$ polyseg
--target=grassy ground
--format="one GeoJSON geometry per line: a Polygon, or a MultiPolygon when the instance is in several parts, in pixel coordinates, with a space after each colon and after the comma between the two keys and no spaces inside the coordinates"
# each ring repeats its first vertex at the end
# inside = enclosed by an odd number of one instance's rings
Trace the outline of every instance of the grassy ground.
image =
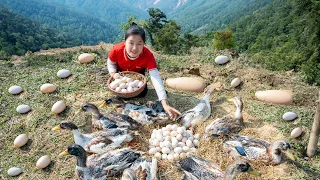
{"type": "MultiPolygon", "coordinates": [[[[74,179],[75,158],[71,157],[58,158],[58,154],[74,141],[72,133],[63,131],[53,133],[50,129],[62,121],[72,121],[80,127],[83,132],[90,132],[91,116],[79,109],[84,102],[91,102],[98,105],[107,97],[113,96],[106,88],[108,76],[105,60],[112,45],[101,45],[93,47],[81,47],[66,49],[58,49],[29,54],[23,57],[15,57],[10,61],[0,61],[0,78],[1,84],[0,107],[0,179],[10,179],[6,172],[9,168],[14,166],[22,168],[23,174],[14,179],[74,179]],[[67,104],[67,109],[59,115],[53,115],[50,111],[53,104],[59,100],[65,100],[67,104]],[[23,133],[27,133],[30,139],[28,143],[21,148],[13,148],[13,142],[15,137],[23,133]],[[44,155],[49,155],[53,162],[46,168],[42,170],[35,168],[36,159],[44,155]],[[93,63],[87,64],[79,64],[76,57],[83,52],[93,53],[96,57],[93,63]],[[43,83],[51,83],[57,86],[57,91],[51,94],[42,94],[38,91],[43,83]],[[19,104],[28,104],[32,110],[27,114],[18,114],[15,109],[19,104]],[[73,75],[66,79],[61,79],[56,76],[56,72],[64,68],[70,70],[73,75]],[[14,85],[20,85],[25,91],[19,95],[12,95],[8,93],[8,88],[14,85]]],[[[270,166],[259,163],[251,162],[252,166],[262,173],[262,177],[254,177],[244,174],[237,177],[239,179],[313,179],[320,178],[320,154],[311,159],[305,157],[305,150],[313,119],[316,102],[320,88],[308,85],[301,81],[301,76],[293,72],[270,72],[253,65],[250,60],[243,56],[232,58],[229,64],[221,66],[215,65],[214,58],[219,53],[229,54],[226,52],[218,52],[212,53],[208,48],[195,48],[190,55],[182,56],[167,56],[155,52],[162,78],[185,76],[191,76],[190,71],[200,69],[200,74],[205,80],[206,85],[221,83],[226,86],[226,90],[215,94],[211,97],[212,115],[209,120],[195,129],[198,133],[203,134],[203,128],[217,117],[234,112],[235,106],[225,100],[239,94],[244,100],[244,118],[246,127],[241,134],[262,138],[271,141],[281,137],[287,138],[292,145],[294,154],[297,158],[295,162],[285,159],[281,165],[270,166]],[[255,99],[254,92],[266,89],[284,89],[291,90],[294,94],[294,103],[289,106],[284,106],[264,103],[255,99]],[[288,111],[293,111],[298,114],[298,118],[292,122],[286,122],[282,120],[282,114],[288,111]],[[299,126],[305,130],[303,136],[297,139],[290,138],[290,133],[292,129],[299,126]],[[232,89],[228,87],[233,77],[240,77],[243,81],[239,88],[232,89]]],[[[221,150],[221,140],[215,140],[208,142],[201,142],[197,155],[218,164],[223,170],[231,161],[221,150]]],[[[170,103],[182,112],[194,106],[202,96],[202,94],[182,92],[167,88],[170,103]]],[[[181,175],[173,163],[160,161],[160,178],[165,179],[169,177],[180,179],[181,175]]],[[[147,140],[150,136],[150,129],[160,127],[155,125],[147,128],[143,127],[140,130],[140,136],[135,137],[134,141],[138,143],[138,150],[148,151],[147,140]]],[[[155,91],[151,89],[145,99],[133,99],[134,102],[143,102],[156,99],[155,91]]],[[[101,108],[102,113],[115,112],[114,107],[101,108]]]]}

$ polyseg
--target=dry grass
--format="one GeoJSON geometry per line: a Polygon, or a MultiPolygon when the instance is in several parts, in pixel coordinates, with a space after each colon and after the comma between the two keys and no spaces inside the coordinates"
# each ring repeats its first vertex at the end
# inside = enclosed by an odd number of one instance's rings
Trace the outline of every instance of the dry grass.
{"type": "MultiPolygon", "coordinates": [[[[26,57],[19,58],[19,63],[10,62],[0,67],[0,79],[7,83],[1,85],[1,93],[0,102],[3,107],[0,111],[0,177],[4,179],[10,179],[5,172],[12,166],[21,167],[24,172],[17,179],[74,179],[75,158],[71,157],[60,158],[56,156],[74,141],[71,133],[66,131],[52,132],[50,129],[61,121],[72,121],[79,126],[82,132],[91,132],[91,115],[81,111],[81,105],[86,102],[91,102],[99,106],[105,98],[113,95],[106,88],[108,76],[104,63],[111,45],[100,44],[99,46],[89,47],[77,47],[69,49],[57,49],[39,52],[32,55],[33,59],[26,57]],[[91,52],[96,54],[96,61],[90,64],[81,64],[75,63],[77,55],[82,52],[91,52]],[[56,100],[64,99],[68,105],[66,110],[61,115],[54,115],[50,113],[51,106],[56,100]],[[12,147],[14,138],[21,133],[27,133],[31,140],[23,147],[19,149],[12,147]],[[58,91],[50,95],[38,93],[40,85],[48,82],[58,85],[58,91]],[[52,163],[43,170],[35,169],[35,163],[38,158],[46,154],[52,158],[52,163]],[[60,79],[55,76],[56,71],[65,67],[73,72],[72,76],[67,79],[60,79]],[[22,86],[25,90],[22,94],[15,96],[10,95],[6,90],[11,86],[16,84],[22,86]],[[22,103],[31,105],[32,111],[24,115],[16,113],[15,108],[22,103]]],[[[270,141],[283,137],[289,139],[292,144],[294,153],[297,157],[297,162],[292,162],[286,159],[279,165],[271,166],[255,162],[250,162],[254,169],[258,170],[262,175],[258,177],[246,174],[239,175],[236,179],[310,179],[319,177],[320,165],[319,155],[312,159],[306,159],[303,152],[308,138],[308,134],[313,118],[319,87],[310,86],[302,82],[299,74],[291,72],[272,72],[253,66],[249,59],[244,56],[231,60],[228,64],[221,66],[213,64],[213,58],[218,54],[211,54],[205,49],[195,48],[190,56],[168,56],[155,53],[160,67],[162,77],[195,76],[189,74],[190,64],[195,68],[200,68],[200,74],[207,85],[221,83],[227,88],[223,91],[211,96],[212,114],[210,119],[197,127],[194,132],[203,135],[204,127],[217,118],[229,113],[234,113],[235,105],[225,100],[238,95],[242,97],[244,102],[244,114],[245,128],[239,134],[248,135],[270,141]],[[284,89],[291,90],[294,94],[294,103],[290,106],[285,106],[266,104],[255,99],[254,92],[265,89],[284,89]],[[280,118],[285,111],[295,111],[300,118],[292,122],[285,122],[280,118]],[[300,138],[296,139],[289,138],[290,132],[296,125],[304,128],[306,133],[300,138]],[[234,89],[228,86],[234,77],[240,77],[243,82],[240,86],[234,89]]],[[[220,166],[223,171],[232,160],[222,151],[222,140],[202,141],[195,155],[199,156],[220,166]]],[[[203,94],[183,92],[167,88],[170,104],[182,112],[195,106],[203,94]]],[[[132,144],[134,149],[144,152],[148,151],[148,140],[153,129],[165,126],[165,124],[142,127],[138,130],[139,135],[135,137],[132,144]]],[[[160,179],[174,178],[178,180],[182,179],[182,174],[178,169],[175,162],[159,160],[159,173],[160,179]]],[[[133,99],[129,102],[138,103],[143,103],[157,99],[156,95],[149,80],[148,85],[150,90],[144,99],[133,99]]],[[[117,111],[112,105],[100,109],[103,114],[117,111]]],[[[150,156],[146,152],[143,156],[150,156]]]]}

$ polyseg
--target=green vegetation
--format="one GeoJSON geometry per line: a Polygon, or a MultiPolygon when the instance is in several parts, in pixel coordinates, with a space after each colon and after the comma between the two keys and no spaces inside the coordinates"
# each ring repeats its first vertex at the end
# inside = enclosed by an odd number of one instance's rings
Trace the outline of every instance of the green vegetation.
{"type": "Polygon", "coordinates": [[[71,38],[65,34],[62,34],[52,29],[46,27],[34,22],[27,18],[21,16],[12,12],[5,8],[0,8],[0,59],[4,60],[8,60],[12,54],[18,55],[22,55],[28,51],[39,51],[40,49],[44,49],[60,47],[69,47],[79,45],[81,42],[71,38]]]}
{"type": "Polygon", "coordinates": [[[48,2],[48,3],[38,0],[26,0],[22,1],[18,0],[0,0],[1,4],[7,7],[11,10],[21,15],[31,19],[49,27],[55,29],[60,32],[65,33],[70,36],[74,39],[76,39],[82,43],[89,45],[95,45],[102,41],[105,42],[113,42],[116,38],[118,31],[106,21],[103,21],[99,19],[83,13],[80,13],[72,9],[57,5],[48,2]]]}
{"type": "Polygon", "coordinates": [[[226,30],[224,31],[216,31],[214,35],[213,43],[213,47],[218,50],[229,49],[233,48],[235,47],[235,43],[233,38],[232,31],[230,30],[226,30]]]}
{"type": "Polygon", "coordinates": [[[262,9],[253,13],[252,15],[247,16],[232,24],[231,27],[234,32],[238,48],[242,52],[246,52],[252,57],[255,62],[260,64],[269,69],[274,70],[289,70],[302,71],[307,82],[320,85],[320,69],[319,50],[320,38],[319,19],[320,16],[319,11],[320,5],[314,1],[310,0],[306,1],[290,0],[276,0],[262,9]]]}

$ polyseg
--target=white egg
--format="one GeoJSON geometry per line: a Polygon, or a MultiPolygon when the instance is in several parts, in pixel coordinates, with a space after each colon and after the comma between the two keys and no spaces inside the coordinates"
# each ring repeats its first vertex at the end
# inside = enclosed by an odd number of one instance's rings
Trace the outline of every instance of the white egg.
{"type": "Polygon", "coordinates": [[[171,145],[174,149],[178,144],[179,143],[177,139],[173,139],[171,143],[171,145]]]}
{"type": "Polygon", "coordinates": [[[166,136],[165,139],[165,141],[170,141],[171,140],[171,136],[166,136]]]}
{"type": "Polygon", "coordinates": [[[181,141],[181,142],[185,143],[188,139],[187,137],[183,137],[181,141]]]}
{"type": "Polygon", "coordinates": [[[183,134],[184,131],[183,128],[179,127],[175,130],[179,133],[182,134],[183,134]]]}
{"type": "Polygon", "coordinates": [[[171,142],[167,141],[164,141],[164,143],[165,147],[169,147],[168,148],[172,147],[172,146],[171,142]]]}
{"type": "Polygon", "coordinates": [[[155,147],[158,153],[159,152],[161,151],[161,148],[159,147],[155,147]]]}
{"type": "Polygon", "coordinates": [[[188,136],[190,136],[194,133],[190,130],[188,130],[186,131],[188,136]]]}
{"type": "Polygon", "coordinates": [[[151,139],[152,139],[156,138],[156,134],[154,133],[151,134],[151,139]]]}
{"type": "Polygon", "coordinates": [[[69,77],[71,74],[72,73],[68,70],[66,69],[62,69],[58,71],[57,74],[58,77],[63,78],[69,77]]]}
{"type": "Polygon", "coordinates": [[[160,141],[158,142],[162,142],[164,139],[162,135],[158,133],[157,135],[156,133],[156,138],[160,141]]]}
{"type": "Polygon", "coordinates": [[[127,88],[127,85],[124,83],[122,83],[118,86],[123,89],[127,88]]]}
{"type": "Polygon", "coordinates": [[[196,148],[192,147],[191,149],[190,147],[190,152],[195,153],[196,152],[196,148]]]}
{"type": "Polygon", "coordinates": [[[129,84],[129,82],[133,82],[133,79],[131,78],[127,78],[126,80],[129,84]]]}
{"type": "Polygon", "coordinates": [[[10,94],[18,94],[22,92],[23,91],[22,87],[18,86],[14,85],[16,86],[11,86],[8,90],[10,94]]]}
{"type": "Polygon", "coordinates": [[[127,89],[121,89],[122,94],[123,93],[127,93],[128,92],[127,89]]]}
{"type": "Polygon", "coordinates": [[[55,91],[56,90],[56,86],[52,84],[44,84],[40,87],[40,91],[43,93],[51,93],[55,91]]]}
{"type": "Polygon", "coordinates": [[[161,151],[161,152],[166,154],[170,153],[170,149],[167,147],[163,147],[161,151]]]}
{"type": "Polygon", "coordinates": [[[15,138],[14,142],[14,146],[19,148],[20,147],[24,146],[28,141],[29,139],[27,135],[25,134],[21,134],[15,138]]]}
{"type": "Polygon", "coordinates": [[[153,156],[156,157],[157,159],[161,159],[161,154],[162,153],[158,152],[153,156]]]}
{"type": "Polygon", "coordinates": [[[17,112],[23,114],[28,112],[32,109],[27,105],[22,104],[24,105],[19,105],[16,109],[17,112]]]}
{"type": "Polygon", "coordinates": [[[134,91],[132,87],[130,86],[128,86],[127,89],[128,92],[133,92],[134,91]]]}
{"type": "Polygon", "coordinates": [[[296,138],[300,136],[302,134],[303,130],[299,127],[296,127],[298,128],[293,129],[291,133],[291,137],[296,138]]]}
{"type": "Polygon", "coordinates": [[[183,146],[182,148],[184,152],[188,152],[190,148],[187,146],[183,146]]]}
{"type": "Polygon", "coordinates": [[[181,134],[177,134],[176,139],[180,141],[181,139],[182,141],[183,136],[181,134]]]}
{"type": "Polygon", "coordinates": [[[241,82],[240,78],[234,78],[231,82],[231,87],[237,87],[241,82]]]}
{"type": "Polygon", "coordinates": [[[179,142],[177,146],[180,147],[184,147],[185,145],[185,143],[183,142],[179,142]]]}
{"type": "Polygon", "coordinates": [[[119,73],[115,73],[113,76],[114,79],[119,79],[120,75],[119,73]]]}
{"type": "Polygon", "coordinates": [[[165,137],[170,135],[170,132],[166,130],[164,131],[163,132],[163,136],[165,137]]]}
{"type": "Polygon", "coordinates": [[[177,130],[178,126],[179,125],[173,124],[172,126],[172,130],[175,131],[177,130]]]}
{"type": "Polygon", "coordinates": [[[168,160],[173,160],[174,158],[172,154],[169,154],[167,157],[168,160]]]}
{"type": "Polygon", "coordinates": [[[122,79],[122,83],[123,81],[124,83],[128,81],[126,81],[127,79],[127,77],[123,76],[125,77],[122,77],[121,81],[122,79]]]}
{"type": "Polygon", "coordinates": [[[12,176],[16,176],[22,173],[22,172],[21,168],[15,167],[11,167],[13,168],[10,168],[7,172],[8,175],[14,177],[12,176]]]}
{"type": "Polygon", "coordinates": [[[162,154],[162,157],[160,157],[164,160],[167,160],[167,154],[162,154]]]}
{"type": "Polygon", "coordinates": [[[171,137],[176,137],[178,133],[176,132],[178,131],[172,131],[170,134],[171,137]]]}
{"type": "Polygon", "coordinates": [[[120,87],[116,87],[115,91],[117,92],[121,92],[121,88],[120,87]]]}
{"type": "Polygon", "coordinates": [[[195,139],[194,138],[193,143],[197,148],[199,145],[199,140],[195,139]]]}
{"type": "Polygon", "coordinates": [[[195,139],[199,139],[200,138],[200,134],[195,134],[194,137],[195,139]]]}
{"type": "Polygon", "coordinates": [[[149,139],[149,144],[152,145],[153,139],[151,139],[153,138],[149,139]]]}
{"type": "Polygon", "coordinates": [[[160,142],[159,144],[160,148],[166,147],[165,146],[164,142],[160,142]]]}
{"type": "Polygon", "coordinates": [[[156,139],[154,139],[152,145],[157,146],[159,146],[159,141],[156,139]]]}
{"type": "Polygon", "coordinates": [[[138,85],[138,83],[141,81],[137,80],[132,81],[137,84],[136,85],[138,85]]]}
{"type": "Polygon", "coordinates": [[[122,80],[120,79],[115,79],[113,82],[117,83],[118,85],[122,83],[122,80]]]}
{"type": "Polygon", "coordinates": [[[52,106],[51,110],[53,113],[58,114],[62,112],[66,107],[66,103],[62,100],[59,101],[58,101],[52,106]]]}
{"type": "Polygon", "coordinates": [[[149,154],[155,154],[157,152],[156,148],[152,148],[149,150],[149,154]]]}
{"type": "Polygon", "coordinates": [[[221,56],[217,56],[215,59],[215,62],[218,64],[224,64],[229,61],[229,58],[227,56],[219,55],[221,56]]]}
{"type": "Polygon", "coordinates": [[[178,154],[182,152],[184,150],[180,147],[175,147],[174,150],[174,152],[178,154]]]}
{"type": "Polygon", "coordinates": [[[48,155],[44,155],[46,156],[41,156],[43,157],[39,158],[36,164],[36,168],[37,167],[42,169],[45,168],[50,164],[51,160],[49,156],[48,155]]]}
{"type": "Polygon", "coordinates": [[[282,118],[287,121],[290,121],[295,119],[296,117],[297,119],[297,114],[293,112],[285,112],[287,113],[283,114],[282,118]]]}
{"type": "Polygon", "coordinates": [[[169,131],[173,130],[170,128],[173,126],[169,124],[166,126],[166,129],[169,131]]]}
{"type": "Polygon", "coordinates": [[[139,87],[143,86],[144,83],[140,81],[137,86],[139,87]]]}
{"type": "Polygon", "coordinates": [[[118,87],[118,83],[114,82],[111,82],[110,85],[111,89],[115,89],[114,90],[118,87]]]}
{"type": "Polygon", "coordinates": [[[189,139],[188,140],[194,141],[193,140],[195,139],[191,136],[187,138],[189,139]]]}
{"type": "Polygon", "coordinates": [[[186,145],[189,147],[193,147],[193,142],[192,141],[188,139],[186,142],[186,145]]]}

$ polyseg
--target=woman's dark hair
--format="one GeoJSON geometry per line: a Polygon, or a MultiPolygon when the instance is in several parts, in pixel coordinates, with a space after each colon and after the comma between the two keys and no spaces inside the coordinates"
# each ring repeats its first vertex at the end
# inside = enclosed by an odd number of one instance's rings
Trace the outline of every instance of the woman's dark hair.
{"type": "Polygon", "coordinates": [[[134,35],[140,35],[142,37],[144,44],[146,40],[146,37],[144,29],[137,25],[136,23],[132,22],[131,25],[127,31],[126,30],[125,37],[125,41],[129,36],[134,35]]]}

